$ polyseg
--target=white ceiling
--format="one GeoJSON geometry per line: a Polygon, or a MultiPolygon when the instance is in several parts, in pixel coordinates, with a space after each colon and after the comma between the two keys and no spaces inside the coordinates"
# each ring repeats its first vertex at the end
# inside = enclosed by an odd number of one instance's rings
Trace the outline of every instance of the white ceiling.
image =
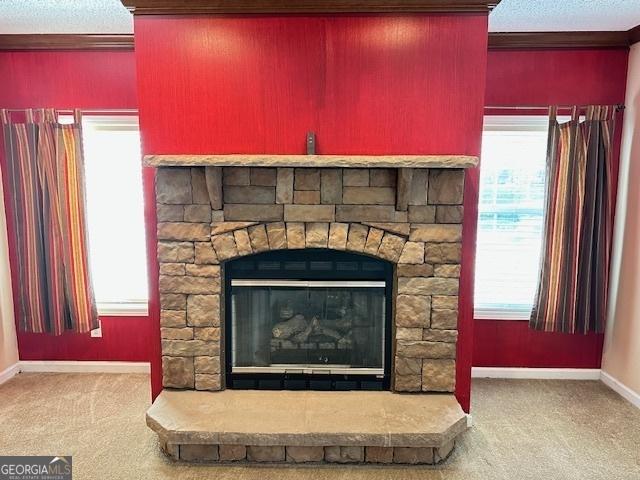
{"type": "MultiPolygon", "coordinates": [[[[626,30],[640,24],[640,0],[503,0],[489,16],[489,31],[565,31],[594,30],[626,30]]],[[[133,29],[132,17],[118,0],[0,0],[0,33],[132,33],[133,29]]]]}
{"type": "Polygon", "coordinates": [[[492,12],[489,17],[489,31],[496,32],[541,31],[606,31],[627,30],[640,24],[640,0],[501,0],[500,4],[492,12]]]}
{"type": "Polygon", "coordinates": [[[10,34],[31,33],[133,33],[133,28],[132,16],[119,0],[0,0],[0,33],[10,34]]]}

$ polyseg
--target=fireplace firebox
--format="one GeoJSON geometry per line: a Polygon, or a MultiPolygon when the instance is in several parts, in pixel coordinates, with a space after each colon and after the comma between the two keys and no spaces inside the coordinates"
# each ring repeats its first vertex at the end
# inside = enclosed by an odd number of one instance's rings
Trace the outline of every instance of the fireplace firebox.
{"type": "Polygon", "coordinates": [[[389,390],[392,281],[392,265],[386,261],[360,254],[320,249],[266,252],[229,261],[225,266],[226,378],[227,387],[236,389],[337,390],[389,390]]]}

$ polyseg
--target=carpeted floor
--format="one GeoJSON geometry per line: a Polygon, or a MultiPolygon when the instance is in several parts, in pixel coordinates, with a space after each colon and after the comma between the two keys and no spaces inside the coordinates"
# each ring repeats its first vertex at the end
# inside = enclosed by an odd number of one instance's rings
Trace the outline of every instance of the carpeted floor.
{"type": "Polygon", "coordinates": [[[149,403],[149,381],[145,375],[85,374],[22,374],[0,386],[0,455],[73,455],[74,480],[192,479],[281,480],[308,478],[323,480],[436,479],[492,480],[497,479],[522,480],[596,480],[640,479],[640,411],[598,382],[474,380],[472,412],[475,426],[464,435],[453,455],[442,466],[411,468],[359,466],[302,467],[189,465],[172,463],[160,453],[155,435],[145,426],[144,413],[149,403]]]}

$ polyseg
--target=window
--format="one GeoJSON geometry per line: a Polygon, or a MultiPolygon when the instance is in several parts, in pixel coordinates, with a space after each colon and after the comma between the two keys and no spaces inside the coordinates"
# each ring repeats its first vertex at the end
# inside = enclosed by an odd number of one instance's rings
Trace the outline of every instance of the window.
{"type": "Polygon", "coordinates": [[[480,177],[479,206],[475,285],[475,318],[508,319],[529,319],[537,285],[542,237],[545,185],[548,120],[547,116],[486,116],[484,124],[480,177]]]}
{"type": "Polygon", "coordinates": [[[103,315],[147,315],[148,284],[147,277],[140,137],[137,117],[127,116],[84,116],[82,122],[85,163],[86,192],[90,263],[92,271],[93,286],[99,313],[103,315]]]}

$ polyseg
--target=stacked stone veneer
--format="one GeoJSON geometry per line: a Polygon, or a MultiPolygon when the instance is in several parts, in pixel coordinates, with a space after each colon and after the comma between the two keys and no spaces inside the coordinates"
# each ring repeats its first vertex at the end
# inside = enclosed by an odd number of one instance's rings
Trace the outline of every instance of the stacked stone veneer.
{"type": "Polygon", "coordinates": [[[395,263],[395,284],[392,390],[407,392],[427,391],[452,392],[455,386],[455,371],[464,169],[377,169],[217,167],[160,167],[156,174],[157,221],[163,376],[164,387],[219,391],[223,387],[222,279],[224,262],[237,257],[272,250],[314,248],[345,250],[375,256],[395,263]]]}
{"type": "Polygon", "coordinates": [[[288,446],[275,445],[271,446],[241,445],[181,444],[169,444],[161,438],[160,443],[163,450],[167,455],[175,460],[180,460],[192,462],[240,462],[277,463],[281,462],[292,463],[334,463],[349,464],[358,463],[381,464],[422,464],[435,465],[447,458],[455,446],[455,440],[448,441],[441,447],[393,447],[365,446],[288,446]]]}

